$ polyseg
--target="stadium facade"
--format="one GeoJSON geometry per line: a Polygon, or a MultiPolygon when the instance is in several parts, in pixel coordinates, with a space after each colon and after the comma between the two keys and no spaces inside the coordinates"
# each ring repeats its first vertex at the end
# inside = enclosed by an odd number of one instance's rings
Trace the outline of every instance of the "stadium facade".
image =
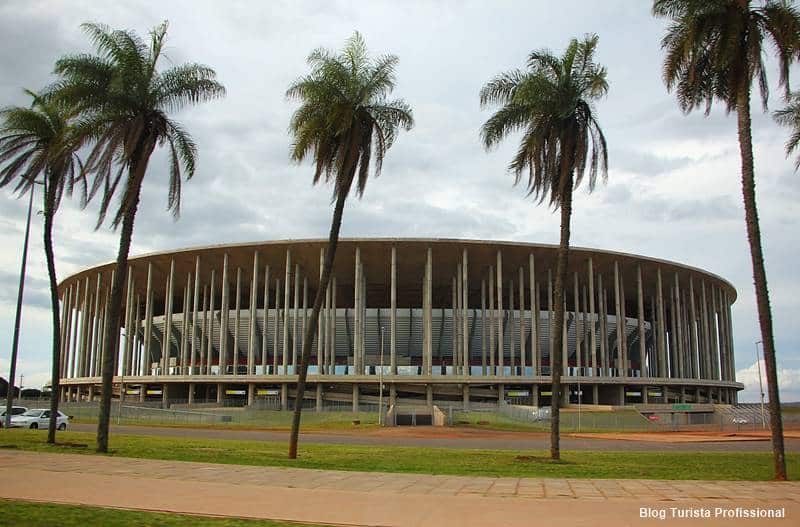
{"type": "MultiPolygon", "coordinates": [[[[552,350],[553,291],[557,246],[534,244],[452,239],[344,239],[339,242],[335,267],[311,350],[308,404],[320,408],[328,402],[357,405],[376,401],[380,386],[388,401],[449,402],[468,404],[508,401],[539,406],[550,405],[550,358],[555,351],[563,356],[564,403],[624,405],[662,403],[735,403],[742,385],[735,380],[731,308],[737,293],[731,284],[710,272],[668,261],[595,249],[571,248],[562,350],[552,350]]],[[[221,245],[150,254],[131,258],[115,370],[115,393],[143,401],[258,404],[263,401],[286,407],[292,404],[304,331],[319,281],[325,239],[221,245]]],[[[65,402],[97,398],[113,262],[84,270],[65,279],[59,287],[62,303],[62,395],[65,402]]]]}

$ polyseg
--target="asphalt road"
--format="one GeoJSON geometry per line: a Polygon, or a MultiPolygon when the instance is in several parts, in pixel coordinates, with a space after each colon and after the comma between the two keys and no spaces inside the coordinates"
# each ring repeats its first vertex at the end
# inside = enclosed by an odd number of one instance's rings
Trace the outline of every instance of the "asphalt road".
{"type": "MultiPolygon", "coordinates": [[[[452,437],[427,427],[413,429],[385,429],[376,434],[371,431],[360,433],[333,433],[317,432],[301,434],[301,441],[310,443],[379,446],[399,446],[433,448],[454,448],[504,450],[549,450],[549,437],[545,434],[516,434],[512,432],[498,432],[495,437],[486,437],[493,434],[482,431],[476,434],[465,433],[460,437],[452,437]]],[[[664,442],[562,437],[561,450],[622,451],[643,451],[762,452],[772,451],[768,440],[692,442],[664,442]]],[[[288,441],[288,432],[255,430],[225,430],[201,428],[179,428],[144,426],[112,425],[112,433],[131,435],[177,437],[227,440],[288,441]]],[[[97,425],[76,423],[70,426],[71,431],[94,432],[97,425]]],[[[785,439],[786,451],[800,452],[800,439],[785,439]]]]}

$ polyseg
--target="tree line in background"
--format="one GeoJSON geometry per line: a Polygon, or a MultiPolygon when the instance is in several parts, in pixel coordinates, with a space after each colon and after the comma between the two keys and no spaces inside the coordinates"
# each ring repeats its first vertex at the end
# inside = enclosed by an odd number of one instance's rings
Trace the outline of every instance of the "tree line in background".
{"type": "MultiPolygon", "coordinates": [[[[194,176],[198,150],[190,134],[168,115],[182,108],[221,97],[226,93],[212,68],[194,63],[159,69],[168,26],[165,21],[143,39],[134,32],[91,23],[82,25],[97,53],[61,57],[55,65],[56,82],[31,95],[32,106],[5,108],[0,114],[0,186],[12,185],[19,195],[43,186],[44,242],[50,285],[53,324],[51,416],[47,442],[55,443],[55,417],[59,399],[60,320],[52,235],[54,218],[62,196],[78,190],[83,208],[94,198],[101,200],[97,229],[103,224],[115,198],[110,225],[121,234],[111,290],[108,329],[102,350],[112,350],[120,329],[122,304],[135,218],[151,155],[159,146],[167,149],[169,166],[168,209],[178,218],[182,180],[194,176]]],[[[770,48],[775,51],[786,107],[774,113],[775,120],[791,129],[786,149],[789,156],[800,145],[800,94],[790,92],[789,67],[800,58],[800,13],[786,0],[654,0],[652,15],[670,21],[660,46],[664,52],[663,80],[685,114],[702,107],[708,116],[715,101],[736,114],[744,208],[768,383],[775,479],[786,479],[774,338],[756,202],[750,100],[754,81],[758,84],[763,111],[767,111],[768,85],[764,61],[770,48]]],[[[482,143],[488,151],[510,136],[521,136],[518,149],[508,167],[516,184],[524,182],[528,195],[560,212],[561,218],[555,289],[555,323],[558,328],[564,316],[563,288],[567,273],[573,192],[585,177],[591,192],[599,174],[605,182],[608,166],[607,144],[593,104],[609,92],[606,68],[595,62],[597,35],[571,40],[561,56],[544,49],[531,52],[525,68],[502,73],[485,84],[480,93],[480,106],[497,108],[481,128],[482,143]]],[[[379,175],[385,156],[401,129],[409,131],[414,123],[411,107],[401,99],[389,99],[395,85],[396,55],[371,59],[361,34],[355,33],[339,53],[319,48],[307,57],[311,72],[293,82],[285,96],[301,103],[290,120],[292,162],[313,161],[313,183],[332,183],[334,209],[321,278],[304,336],[288,457],[296,458],[301,412],[313,332],[334,262],[344,206],[354,184],[357,197],[362,198],[369,175],[379,175]]],[[[107,453],[114,356],[110,351],[102,356],[102,389],[96,451],[107,453]]],[[[555,354],[552,378],[551,458],[559,460],[559,407],[562,399],[560,354],[555,354]]],[[[561,332],[556,332],[554,346],[560,348],[561,332]]]]}

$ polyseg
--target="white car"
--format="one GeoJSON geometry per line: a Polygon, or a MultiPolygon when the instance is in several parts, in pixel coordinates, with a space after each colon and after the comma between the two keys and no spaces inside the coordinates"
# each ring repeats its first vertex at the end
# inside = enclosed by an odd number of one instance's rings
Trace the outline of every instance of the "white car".
{"type": "MultiPolygon", "coordinates": [[[[20,415],[28,411],[27,407],[17,406],[12,406],[12,409],[11,413],[12,417],[15,416],[20,415]]],[[[3,428],[5,426],[6,414],[6,408],[4,404],[0,410],[0,428],[3,428]]]]}
{"type": "MultiPolygon", "coordinates": [[[[24,413],[16,416],[12,416],[11,423],[11,428],[25,428],[36,429],[40,428],[47,429],[49,424],[50,414],[50,410],[46,409],[31,409],[24,413]]],[[[56,426],[58,430],[66,430],[69,417],[59,411],[57,418],[56,426]]]]}

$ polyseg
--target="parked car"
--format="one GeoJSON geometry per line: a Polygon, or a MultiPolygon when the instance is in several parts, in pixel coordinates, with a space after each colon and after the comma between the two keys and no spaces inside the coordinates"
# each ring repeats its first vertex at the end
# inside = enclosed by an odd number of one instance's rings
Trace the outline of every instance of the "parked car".
{"type": "MultiPolygon", "coordinates": [[[[11,414],[13,419],[13,416],[20,415],[28,411],[27,407],[17,406],[12,406],[12,410],[11,414]]],[[[0,411],[0,428],[3,428],[5,425],[6,409],[4,405],[0,411]]]]}
{"type": "Polygon", "coordinates": [[[732,421],[735,424],[740,424],[738,425],[744,424],[748,424],[748,420],[745,418],[733,418],[732,421]]]}
{"type": "MultiPolygon", "coordinates": [[[[12,416],[11,423],[11,428],[28,428],[35,429],[42,428],[46,429],[49,424],[50,415],[50,410],[46,409],[31,409],[18,416],[12,416]]],[[[56,425],[58,430],[66,430],[69,417],[59,411],[56,425]]]]}

